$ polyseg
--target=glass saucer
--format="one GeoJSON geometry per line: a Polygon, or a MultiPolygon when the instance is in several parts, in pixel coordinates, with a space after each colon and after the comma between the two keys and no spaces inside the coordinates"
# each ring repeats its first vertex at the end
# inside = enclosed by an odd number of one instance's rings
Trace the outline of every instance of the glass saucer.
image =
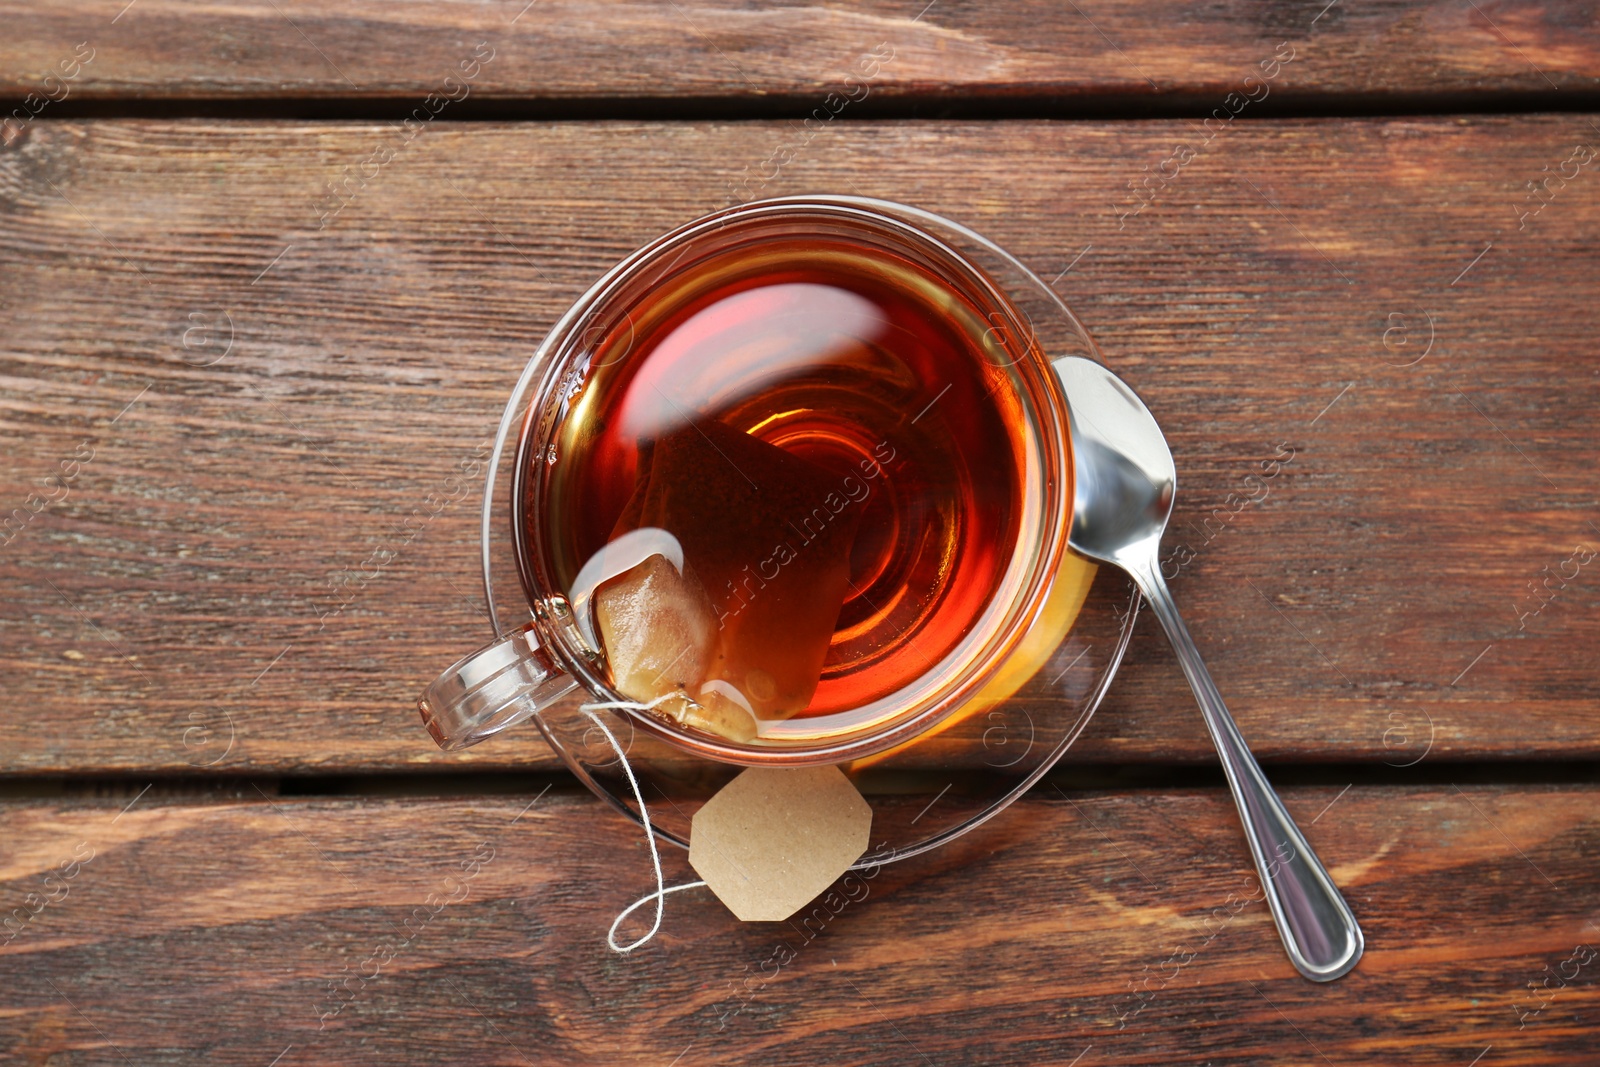
{"type": "MultiPolygon", "coordinates": [[[[1041,664],[1010,695],[993,703],[976,702],[899,748],[840,765],[873,807],[872,845],[859,867],[911,857],[964,834],[1002,811],[1048,771],[1081,733],[1107,690],[1131,635],[1138,603],[1135,586],[1119,571],[1078,560],[1069,562],[1084,598],[1063,639],[1036,650],[1028,665],[1041,664]],[[907,803],[908,795],[928,796],[927,804],[907,803]]],[[[1094,343],[1072,312],[1031,270],[989,240],[952,221],[912,207],[860,197],[812,196],[785,199],[790,203],[850,205],[890,215],[940,239],[986,273],[1010,299],[1022,323],[1047,357],[1078,356],[1099,360],[1094,343]]],[[[482,511],[482,566],[489,620],[497,640],[525,625],[531,617],[514,548],[511,491],[519,437],[541,365],[537,354],[524,370],[506,406],[492,454],[482,511]]],[[[622,747],[649,805],[651,827],[661,840],[687,847],[691,819],[700,806],[744,768],[693,755],[636,725],[633,710],[596,710],[622,747]]],[[[547,741],[580,780],[624,815],[640,821],[622,765],[603,733],[579,708],[593,695],[581,687],[533,717],[547,741]]]]}

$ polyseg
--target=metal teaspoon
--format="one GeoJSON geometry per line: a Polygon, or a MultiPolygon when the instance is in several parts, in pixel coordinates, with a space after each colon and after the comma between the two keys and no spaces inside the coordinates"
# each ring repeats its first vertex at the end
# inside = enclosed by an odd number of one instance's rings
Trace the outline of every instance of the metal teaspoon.
{"type": "Polygon", "coordinates": [[[1227,709],[1167,589],[1159,564],[1159,544],[1173,507],[1176,477],[1170,450],[1153,416],[1129,387],[1105,367],[1085,358],[1065,357],[1052,363],[1069,400],[1075,475],[1075,499],[1069,543],[1079,554],[1120,567],[1131,577],[1167,633],[1195,695],[1226,773],[1264,892],[1289,958],[1305,978],[1321,982],[1340,978],[1354,967],[1364,950],[1364,937],[1349,907],[1258,766],[1227,709]]]}

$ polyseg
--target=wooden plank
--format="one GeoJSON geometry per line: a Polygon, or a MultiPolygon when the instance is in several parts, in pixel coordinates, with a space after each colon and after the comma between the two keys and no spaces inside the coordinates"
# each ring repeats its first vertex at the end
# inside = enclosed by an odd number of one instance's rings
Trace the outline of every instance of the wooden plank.
{"type": "MultiPolygon", "coordinates": [[[[528,729],[455,757],[438,754],[420,732],[411,701],[434,672],[480,640],[475,510],[461,472],[487,438],[522,363],[563,308],[612,262],[647,238],[729,201],[728,180],[794,136],[787,124],[454,125],[421,135],[321,229],[324,184],[389,136],[384,126],[142,121],[37,123],[0,155],[0,295],[9,329],[0,343],[0,498],[7,512],[51,496],[0,551],[1,768],[30,774],[195,768],[234,738],[217,770],[237,773],[445,766],[551,766],[528,729]]],[[[1525,181],[1560,170],[1575,144],[1600,144],[1589,116],[1242,124],[1204,145],[1194,124],[876,124],[839,127],[798,154],[762,193],[839,189],[913,202],[982,228],[1050,278],[1167,427],[1182,486],[1168,550],[1190,546],[1174,590],[1248,738],[1272,761],[1591,757],[1599,752],[1595,574],[1583,553],[1600,547],[1592,418],[1600,381],[1588,366],[1599,305],[1600,179],[1585,167],[1519,230],[1525,181]],[[1126,185],[1171,157],[1177,144],[1193,154],[1149,203],[1126,185]],[[1286,448],[1294,454],[1262,491],[1245,479],[1286,448]]],[[[1165,643],[1142,621],[1128,663],[1074,756],[1088,761],[1209,760],[1209,744],[1165,643]]]]}
{"type": "Polygon", "coordinates": [[[431,91],[460,96],[453,114],[505,101],[738,100],[750,107],[808,112],[835,91],[850,96],[858,110],[898,100],[957,106],[1021,98],[1071,109],[1107,96],[1209,112],[1231,91],[1300,102],[1329,95],[1386,107],[1406,96],[1473,107],[1519,94],[1554,100],[1600,89],[1600,36],[1591,10],[1579,0],[1392,0],[1375,4],[1309,2],[1263,7],[1239,0],[1199,8],[1174,0],[1142,0],[1137,4],[1062,6],[1040,0],[1000,6],[905,2],[801,6],[728,2],[660,5],[583,0],[481,0],[443,5],[305,2],[194,5],[175,0],[144,0],[126,6],[71,0],[47,5],[1,4],[0,93],[19,102],[29,93],[71,101],[316,100],[404,99],[417,104],[431,91]],[[469,81],[445,86],[444,77],[466,69],[469,81]],[[1244,84],[1267,63],[1271,81],[1244,84]],[[45,85],[43,77],[64,72],[75,77],[45,85]]]}
{"type": "MultiPolygon", "coordinates": [[[[1590,1065],[1600,1016],[1600,890],[1592,866],[1600,838],[1600,794],[1589,788],[1295,789],[1287,796],[1364,923],[1368,952],[1352,975],[1324,987],[1302,981],[1288,964],[1262,902],[1227,796],[1219,791],[1052,795],[1026,801],[962,843],[842,884],[801,922],[742,926],[701,889],[669,896],[663,933],[626,959],[605,948],[605,933],[617,911],[646,891],[650,865],[637,830],[588,798],[548,796],[474,801],[160,800],[15,803],[4,806],[8,847],[1,874],[6,908],[40,908],[0,950],[7,972],[0,1045],[20,1062],[310,1064],[437,1059],[466,1064],[906,1064],[1291,1064],[1360,1063],[1590,1065]]],[[[670,882],[692,877],[680,852],[665,856],[670,882]]]]}

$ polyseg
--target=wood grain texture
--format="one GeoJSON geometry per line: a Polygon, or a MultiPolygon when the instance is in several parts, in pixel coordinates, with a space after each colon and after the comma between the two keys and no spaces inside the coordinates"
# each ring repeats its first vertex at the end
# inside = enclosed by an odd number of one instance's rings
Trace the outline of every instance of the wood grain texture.
{"type": "MultiPolygon", "coordinates": [[[[649,862],[636,830],[586,797],[521,798],[358,803],[249,797],[203,804],[156,798],[6,805],[7,848],[0,876],[5,907],[24,907],[27,893],[56,895],[0,951],[7,977],[0,1007],[0,1047],[18,1064],[204,1063],[248,1067],[440,1061],[465,1064],[1018,1064],[1408,1064],[1591,1065],[1600,1028],[1599,887],[1600,796],[1591,788],[1356,789],[1293,789],[1287,796],[1365,925],[1368,953],[1351,976],[1321,987],[1294,975],[1269,920],[1223,792],[1052,795],[1026,801],[963,843],[841,886],[794,924],[740,924],[700,889],[670,897],[662,934],[626,959],[604,947],[615,913],[646,890],[649,862]]],[[[690,877],[681,852],[666,856],[669,881],[690,877]]]]}
{"type": "MultiPolygon", "coordinates": [[[[610,264],[644,240],[731,200],[729,181],[799,135],[790,123],[438,125],[416,138],[321,229],[325,185],[392,135],[390,126],[142,121],[35,123],[0,152],[0,441],[0,514],[28,513],[0,551],[0,659],[9,697],[0,708],[0,769],[32,773],[212,769],[234,773],[443,766],[551,766],[531,730],[518,731],[457,757],[435,753],[416,722],[414,694],[482,635],[471,464],[523,362],[564,307],[610,264]]],[[[1402,766],[1424,759],[1591,757],[1600,752],[1597,569],[1576,552],[1600,549],[1593,415],[1600,392],[1593,342],[1600,294],[1600,176],[1583,167],[1531,218],[1524,183],[1556,173],[1578,145],[1600,145],[1590,116],[1240,124],[1211,139],[1196,123],[843,125],[802,146],[761,194],[841,190],[913,202],[983,229],[1054,282],[1168,430],[1181,480],[1169,551],[1191,547],[1173,588],[1246,735],[1267,760],[1356,759],[1402,766]],[[1246,479],[1283,448],[1293,453],[1262,494],[1246,479]],[[1128,182],[1177,170],[1142,209],[1128,182]]],[[[1072,758],[1086,761],[1213,758],[1170,651],[1144,620],[1120,677],[1072,758]]]]}
{"type": "Polygon", "coordinates": [[[68,100],[418,98],[437,89],[480,42],[489,42],[494,57],[471,82],[475,100],[743,99],[746,103],[809,109],[863,70],[862,59],[886,44],[894,57],[869,78],[877,100],[908,99],[959,105],[1021,96],[1067,103],[1102,96],[1219,103],[1285,41],[1297,54],[1275,83],[1280,100],[1327,95],[1391,102],[1400,96],[1495,98],[1513,91],[1558,97],[1600,88],[1600,33],[1593,8],[1577,0],[1533,0],[1256,4],[1238,0],[1198,7],[1172,0],[1110,5],[900,3],[779,5],[731,2],[648,4],[563,0],[484,0],[447,4],[220,3],[197,8],[180,0],[139,0],[135,6],[71,0],[46,6],[12,3],[0,6],[0,93],[20,99],[87,40],[95,57],[70,84],[68,100]]]}

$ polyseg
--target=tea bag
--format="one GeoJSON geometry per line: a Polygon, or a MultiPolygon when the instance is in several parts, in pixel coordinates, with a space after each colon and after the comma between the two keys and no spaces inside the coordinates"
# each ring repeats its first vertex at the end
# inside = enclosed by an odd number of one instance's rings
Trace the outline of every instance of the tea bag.
{"type": "Polygon", "coordinates": [[[632,699],[651,704],[687,725],[737,740],[751,740],[763,721],[782,720],[805,708],[813,697],[848,584],[850,552],[865,501],[865,486],[712,419],[679,428],[655,441],[648,467],[611,537],[646,529],[665,534],[683,565],[659,553],[599,586],[594,595],[595,617],[617,689],[632,699]]]}
{"type": "Polygon", "coordinates": [[[597,598],[597,621],[618,689],[637,700],[639,692],[683,692],[704,676],[714,634],[714,618],[705,594],[693,577],[684,575],[664,556],[657,553],[612,581],[597,598]]]}

